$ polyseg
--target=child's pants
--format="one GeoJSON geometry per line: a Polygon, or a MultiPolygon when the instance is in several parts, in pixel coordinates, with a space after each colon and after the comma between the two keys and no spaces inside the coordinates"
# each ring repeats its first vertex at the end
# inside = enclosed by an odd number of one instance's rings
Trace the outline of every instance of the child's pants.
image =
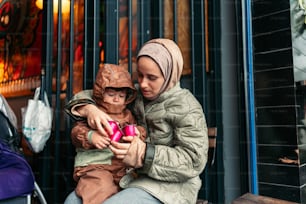
{"type": "Polygon", "coordinates": [[[78,196],[82,198],[83,204],[101,204],[105,200],[120,190],[119,183],[120,180],[125,173],[125,167],[121,165],[97,165],[93,168],[92,166],[84,167],[80,169],[76,168],[74,173],[74,177],[78,179],[78,183],[76,187],[75,191],[78,196]]]}

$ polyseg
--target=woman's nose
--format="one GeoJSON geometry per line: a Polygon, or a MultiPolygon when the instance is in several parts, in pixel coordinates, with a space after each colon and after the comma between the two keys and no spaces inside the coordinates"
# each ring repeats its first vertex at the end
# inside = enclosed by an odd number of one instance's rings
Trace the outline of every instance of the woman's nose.
{"type": "Polygon", "coordinates": [[[143,88],[147,87],[147,82],[143,77],[140,81],[139,79],[139,84],[141,88],[143,88]]]}

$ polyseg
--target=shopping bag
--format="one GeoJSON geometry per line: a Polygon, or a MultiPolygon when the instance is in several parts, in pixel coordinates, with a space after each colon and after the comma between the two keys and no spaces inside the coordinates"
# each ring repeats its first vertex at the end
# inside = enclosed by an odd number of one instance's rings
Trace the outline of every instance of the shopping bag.
{"type": "Polygon", "coordinates": [[[28,143],[30,148],[36,153],[40,152],[43,150],[46,143],[49,138],[50,138],[52,125],[53,111],[50,105],[45,91],[41,91],[39,86],[35,91],[34,98],[28,100],[28,103],[26,107],[22,108],[22,131],[28,143]],[[40,94],[44,94],[43,95],[40,100],[40,94]]]}

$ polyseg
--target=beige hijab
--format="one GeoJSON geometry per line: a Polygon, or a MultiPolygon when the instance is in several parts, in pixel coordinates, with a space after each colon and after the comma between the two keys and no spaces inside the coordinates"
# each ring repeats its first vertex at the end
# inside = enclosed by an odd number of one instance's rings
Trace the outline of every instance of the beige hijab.
{"type": "Polygon", "coordinates": [[[175,86],[179,82],[183,68],[183,59],[181,51],[177,44],[173,40],[160,38],[158,39],[153,39],[145,43],[140,50],[138,54],[137,59],[138,59],[142,56],[147,56],[153,59],[159,66],[164,77],[165,81],[160,91],[159,95],[175,86]]]}

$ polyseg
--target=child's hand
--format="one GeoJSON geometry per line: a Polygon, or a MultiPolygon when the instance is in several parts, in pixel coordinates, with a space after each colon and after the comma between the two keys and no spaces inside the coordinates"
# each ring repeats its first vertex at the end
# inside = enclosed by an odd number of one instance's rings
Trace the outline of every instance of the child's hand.
{"type": "Polygon", "coordinates": [[[97,131],[93,131],[92,133],[91,142],[97,149],[102,149],[107,148],[110,144],[110,138],[108,137],[106,137],[102,135],[98,132],[97,131]]]}
{"type": "Polygon", "coordinates": [[[137,130],[139,129],[135,127],[135,132],[137,137],[140,137],[141,135],[139,130],[137,130]]]}

